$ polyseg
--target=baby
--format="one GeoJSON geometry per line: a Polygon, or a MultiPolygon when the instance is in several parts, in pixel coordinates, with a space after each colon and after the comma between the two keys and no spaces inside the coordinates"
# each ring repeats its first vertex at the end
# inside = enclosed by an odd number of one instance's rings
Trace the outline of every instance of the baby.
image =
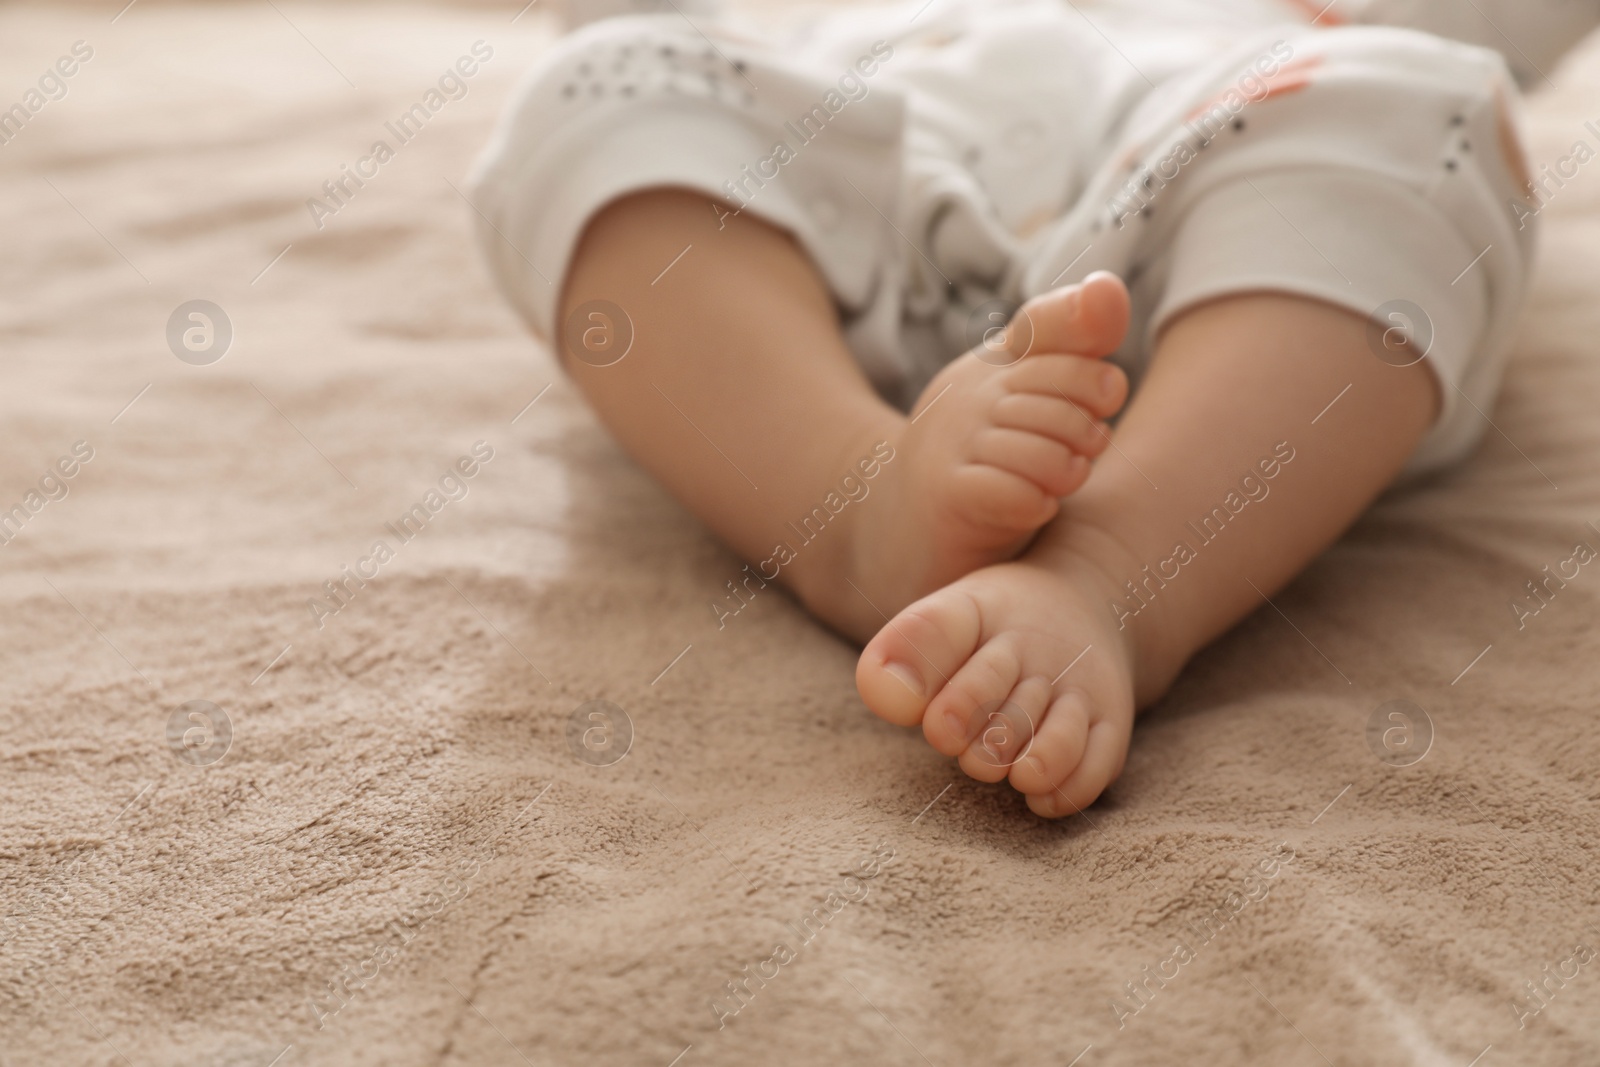
{"type": "Polygon", "coordinates": [[[1541,81],[1562,50],[1600,20],[1600,0],[1101,0],[917,0],[809,21],[777,40],[692,10],[599,20],[562,39],[531,73],[474,176],[482,246],[505,294],[559,356],[619,442],[768,581],[782,582],[815,616],[864,646],[855,678],[865,704],[888,722],[912,726],[977,780],[1010,782],[1041,817],[1069,816],[1093,802],[1122,770],[1136,711],[1159,699],[1194,653],[1271,599],[1399,477],[1446,469],[1469,453],[1486,427],[1528,280],[1538,204],[1516,131],[1516,84],[1541,81]],[[871,497],[839,496],[871,472],[871,497]]]}

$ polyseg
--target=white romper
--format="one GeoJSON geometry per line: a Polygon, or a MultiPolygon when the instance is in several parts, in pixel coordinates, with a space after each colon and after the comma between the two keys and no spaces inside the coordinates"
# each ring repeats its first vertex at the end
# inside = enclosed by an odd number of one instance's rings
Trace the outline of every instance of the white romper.
{"type": "Polygon", "coordinates": [[[502,289],[538,336],[555,339],[560,282],[588,219],[614,199],[652,186],[690,187],[790,231],[814,260],[838,304],[848,344],[878,390],[905,407],[944,363],[983,343],[1023,300],[1105,268],[1125,277],[1134,296],[1134,326],[1117,358],[1137,383],[1161,327],[1186,308],[1231,293],[1266,290],[1305,295],[1368,316],[1374,357],[1396,362],[1422,350],[1441,384],[1442,414],[1408,465],[1413,474],[1460,460],[1481,437],[1512,344],[1534,250],[1535,204],[1515,130],[1515,78],[1499,52],[1415,28],[1491,43],[1499,25],[1515,25],[1519,41],[1507,50],[1520,77],[1535,80],[1600,14],[1595,0],[1477,0],[1484,26],[1463,18],[1460,0],[1199,0],[915,0],[905,5],[848,10],[804,23],[779,40],[733,22],[671,12],[598,20],[561,39],[528,74],[473,174],[481,246],[502,289]]]}

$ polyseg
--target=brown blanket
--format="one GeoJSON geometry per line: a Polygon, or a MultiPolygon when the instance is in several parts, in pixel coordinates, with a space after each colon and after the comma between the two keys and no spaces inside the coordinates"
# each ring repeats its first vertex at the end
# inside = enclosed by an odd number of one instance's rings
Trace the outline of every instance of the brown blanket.
{"type": "MultiPolygon", "coordinates": [[[[0,556],[0,1064],[1004,1064],[1575,1065],[1600,1063],[1600,904],[1596,890],[1600,573],[1576,547],[1600,545],[1600,161],[1552,189],[1542,261],[1518,353],[1482,450],[1459,472],[1392,495],[1283,595],[1195,662],[1169,698],[1141,720],[1123,779],[1085,816],[1052,825],[863,710],[852,688],[853,651],[772,591],[719,632],[711,605],[741,564],[623,457],[493,292],[472,247],[461,178],[515,77],[550,39],[537,8],[295,2],[183,5],[105,3],[0,7],[0,108],[22,101],[28,117],[0,146],[1,509],[14,515],[0,556]],[[463,56],[475,59],[432,109],[427,95],[463,56]],[[401,140],[387,126],[420,101],[428,117],[401,140]]],[[[1589,48],[1530,103],[1535,162],[1600,149],[1600,50],[1589,48]]]]}

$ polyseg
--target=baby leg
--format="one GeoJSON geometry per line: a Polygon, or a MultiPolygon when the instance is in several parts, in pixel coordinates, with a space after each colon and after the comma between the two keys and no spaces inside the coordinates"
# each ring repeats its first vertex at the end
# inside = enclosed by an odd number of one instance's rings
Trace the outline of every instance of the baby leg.
{"type": "Polygon", "coordinates": [[[1089,460],[1107,448],[1110,433],[1099,421],[1119,410],[1128,386],[1121,371],[1095,359],[1116,350],[1127,324],[1127,294],[1116,279],[1103,275],[1029,305],[1023,351],[959,359],[937,377],[909,419],[877,397],[845,345],[829,293],[814,264],[787,233],[749,217],[735,217],[698,193],[655,189],[616,202],[596,216],[586,231],[568,274],[558,322],[579,321],[558,346],[572,375],[623,447],[751,564],[754,580],[786,583],[814,613],[847,635],[865,641],[893,611],[977,567],[1015,556],[1089,474],[1089,460]],[[590,359],[581,342],[593,308],[611,307],[593,319],[597,339],[611,343],[607,330],[632,330],[631,346],[621,358],[590,359]]]}
{"type": "MultiPolygon", "coordinates": [[[[1479,435],[1514,333],[1533,244],[1517,179],[1522,163],[1507,108],[1502,63],[1419,35],[1359,27],[1296,38],[1312,75],[1291,91],[1260,101],[1168,186],[1152,188],[1153,209],[1057,243],[1069,255],[1089,243],[1103,262],[1121,247],[1141,273],[1159,332],[1147,375],[1091,478],[1022,558],[975,572],[909,607],[866,646],[858,667],[858,687],[870,708],[891,722],[921,725],[928,741],[978,779],[1009,779],[1038,814],[1060,817],[1093,801],[1121,770],[1135,710],[1160,698],[1190,656],[1264,603],[1336,538],[1403,469],[1430,470],[1466,456],[1479,435]],[[1351,117],[1381,113],[1383,99],[1406,99],[1407,137],[1351,117]],[[1323,139],[1344,145],[1337,168],[1309,153],[1291,168],[1283,159],[1323,139]]],[[[1036,264],[1043,276],[1060,269],[1051,254],[1036,264]]]]}
{"type": "Polygon", "coordinates": [[[858,686],[867,705],[890,722],[921,725],[928,742],[982,781],[1009,779],[1036,813],[1050,817],[1072,814],[1091,803],[1122,770],[1135,710],[1161,697],[1188,658],[1273,596],[1348,526],[1400,471],[1435,417],[1439,402],[1434,376],[1422,362],[1401,367],[1375,357],[1362,316],[1302,297],[1251,293],[1222,299],[1185,312],[1166,329],[1147,378],[1116,431],[1117,452],[1108,455],[1025,557],[976,572],[907,608],[866,647],[858,665],[858,686]]]}

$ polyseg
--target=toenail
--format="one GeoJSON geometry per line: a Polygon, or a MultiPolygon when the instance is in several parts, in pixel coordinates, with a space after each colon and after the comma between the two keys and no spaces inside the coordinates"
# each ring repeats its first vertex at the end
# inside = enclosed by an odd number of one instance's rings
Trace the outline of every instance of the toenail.
{"type": "Polygon", "coordinates": [[[1064,302],[1064,314],[1070,318],[1075,318],[1080,314],[1082,303],[1082,288],[1081,284],[1069,292],[1064,302]]]}
{"type": "Polygon", "coordinates": [[[948,729],[952,736],[964,742],[970,742],[972,731],[969,717],[956,710],[952,709],[946,712],[945,717],[948,729]]]}
{"type": "Polygon", "coordinates": [[[1100,376],[1100,392],[1107,397],[1114,395],[1117,388],[1120,373],[1115,367],[1107,365],[1102,370],[1100,376]]]}
{"type": "Polygon", "coordinates": [[[1045,766],[1042,760],[1038,756],[1030,754],[1024,757],[1022,762],[1025,764],[1029,772],[1041,778],[1045,775],[1045,766]]]}
{"type": "Polygon", "coordinates": [[[923,686],[921,677],[911,667],[895,662],[886,662],[884,666],[885,672],[894,677],[904,685],[915,695],[919,697],[923,695],[923,686]]]}

